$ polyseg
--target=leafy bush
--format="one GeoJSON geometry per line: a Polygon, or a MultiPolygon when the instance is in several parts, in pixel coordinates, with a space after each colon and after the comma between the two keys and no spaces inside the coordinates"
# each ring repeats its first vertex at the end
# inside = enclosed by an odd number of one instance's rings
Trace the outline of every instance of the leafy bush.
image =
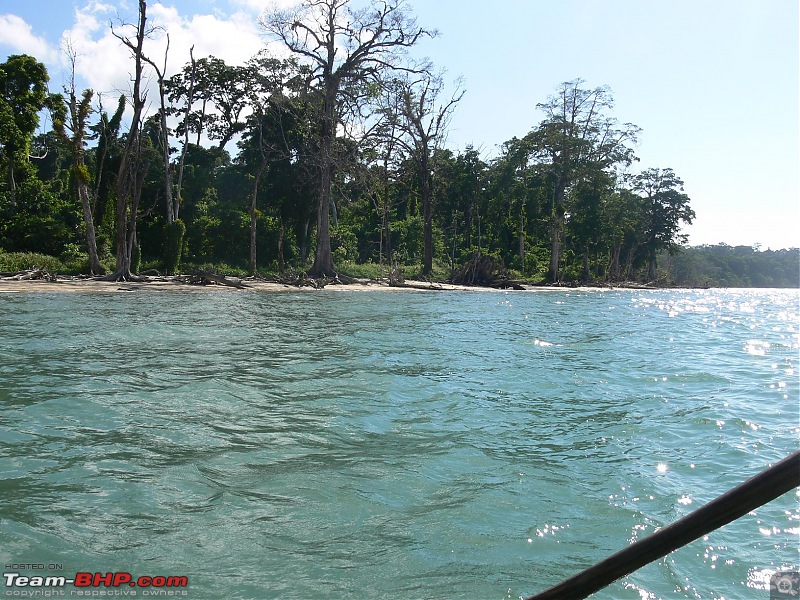
{"type": "Polygon", "coordinates": [[[0,271],[7,272],[18,272],[30,269],[37,268],[43,269],[52,274],[63,273],[67,271],[64,264],[59,258],[39,253],[27,252],[0,252],[0,271]]]}
{"type": "Polygon", "coordinates": [[[177,273],[181,258],[181,252],[186,231],[186,227],[182,220],[176,220],[171,224],[165,225],[165,238],[164,242],[165,246],[164,256],[165,263],[164,267],[166,274],[173,274],[177,273]]]}

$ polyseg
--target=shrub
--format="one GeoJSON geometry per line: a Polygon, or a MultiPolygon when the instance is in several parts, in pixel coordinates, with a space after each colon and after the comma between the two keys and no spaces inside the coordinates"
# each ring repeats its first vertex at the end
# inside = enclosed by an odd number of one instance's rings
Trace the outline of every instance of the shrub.
{"type": "Polygon", "coordinates": [[[185,224],[180,220],[176,220],[171,224],[165,225],[165,252],[164,250],[165,262],[164,269],[167,274],[176,274],[180,263],[183,241],[186,231],[185,224]]]}

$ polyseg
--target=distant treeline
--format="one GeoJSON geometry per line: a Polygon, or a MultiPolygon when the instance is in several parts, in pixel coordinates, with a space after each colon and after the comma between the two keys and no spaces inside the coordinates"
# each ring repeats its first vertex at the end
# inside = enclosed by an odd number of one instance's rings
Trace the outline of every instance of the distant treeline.
{"type": "Polygon", "coordinates": [[[285,45],[292,59],[279,59],[262,52],[238,67],[214,57],[194,58],[169,78],[156,67],[167,60],[151,55],[145,1],[139,0],[139,25],[113,31],[131,53],[132,90],[113,100],[68,85],[61,94],[49,93],[47,70],[34,56],[15,55],[0,64],[0,250],[45,253],[87,272],[128,280],[145,267],[173,273],[189,265],[215,264],[252,273],[295,271],[322,278],[364,264],[405,267],[407,276],[444,277],[478,255],[490,256],[514,277],[539,282],[599,282],[638,281],[687,285],[797,285],[797,260],[791,273],[788,255],[695,248],[679,253],[686,239],[679,231],[695,217],[681,180],[670,168],[647,168],[631,173],[639,128],[612,116],[613,99],[607,87],[585,88],[582,79],[565,82],[537,107],[544,117],[527,132],[504,143],[497,157],[487,161],[472,147],[456,152],[444,147],[448,122],[464,92],[447,93],[442,75],[429,64],[411,64],[405,49],[432,33],[420,28],[401,2],[377,3],[358,11],[343,2],[301,2],[296,12],[277,11],[261,19],[267,33],[285,45]],[[146,113],[144,87],[148,77],[159,85],[146,99],[156,110],[146,113]],[[40,133],[39,114],[49,111],[53,130],[40,133]]]}
{"type": "Polygon", "coordinates": [[[760,251],[749,246],[731,246],[722,244],[683,248],[679,253],[665,259],[665,265],[669,282],[680,287],[719,287],[800,288],[800,248],[760,251]]]}

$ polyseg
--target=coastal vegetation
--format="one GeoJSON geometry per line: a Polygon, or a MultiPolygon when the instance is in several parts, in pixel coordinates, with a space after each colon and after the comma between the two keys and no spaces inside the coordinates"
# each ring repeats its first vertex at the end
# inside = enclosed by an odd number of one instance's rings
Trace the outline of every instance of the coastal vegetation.
{"type": "Polygon", "coordinates": [[[167,55],[156,58],[149,48],[152,35],[163,35],[148,22],[146,0],[139,0],[137,22],[114,27],[117,38],[130,50],[131,91],[112,100],[75,86],[75,56],[67,50],[73,72],[61,94],[49,93],[47,68],[33,56],[10,55],[0,67],[0,272],[46,265],[49,272],[84,273],[125,281],[150,268],[169,273],[199,269],[238,275],[297,274],[326,278],[340,273],[377,278],[399,273],[431,279],[447,279],[479,259],[518,279],[536,283],[633,281],[666,285],[798,287],[798,249],[762,252],[748,247],[687,247],[682,228],[696,217],[678,174],[666,166],[639,166],[634,147],[642,133],[637,126],[617,120],[611,91],[577,79],[563,83],[538,105],[542,119],[502,145],[496,157],[486,160],[475,147],[452,150],[445,145],[448,122],[465,92],[428,61],[415,59],[411,51],[418,41],[438,34],[419,25],[401,1],[377,2],[357,10],[349,0],[305,0],[296,10],[267,12],[259,21],[265,33],[285,47],[284,59],[263,51],[243,65],[230,65],[215,57],[194,57],[171,77],[166,74],[167,55]],[[145,102],[145,81],[155,81],[157,98],[145,102]],[[43,113],[53,125],[48,132],[39,127],[43,113]]]}

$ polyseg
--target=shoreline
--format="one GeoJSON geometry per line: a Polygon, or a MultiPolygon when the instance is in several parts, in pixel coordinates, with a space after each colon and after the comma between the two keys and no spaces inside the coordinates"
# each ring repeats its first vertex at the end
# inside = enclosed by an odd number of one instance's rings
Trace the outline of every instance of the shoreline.
{"type": "Polygon", "coordinates": [[[515,290],[444,283],[431,283],[426,281],[408,280],[401,286],[389,286],[388,282],[362,279],[358,279],[355,283],[338,284],[330,283],[321,288],[315,288],[309,285],[301,286],[266,281],[230,278],[231,281],[241,281],[246,287],[240,288],[212,283],[206,284],[190,284],[180,279],[159,277],[152,280],[141,282],[116,282],[87,279],[36,279],[22,280],[4,279],[0,280],[0,293],[61,292],[81,292],[128,293],[144,291],[157,291],[162,292],[202,290],[211,291],[279,293],[284,292],[367,292],[371,291],[394,292],[555,292],[571,291],[588,292],[622,290],[650,290],[669,289],[630,284],[614,286],[526,286],[521,290],[515,290]]]}

